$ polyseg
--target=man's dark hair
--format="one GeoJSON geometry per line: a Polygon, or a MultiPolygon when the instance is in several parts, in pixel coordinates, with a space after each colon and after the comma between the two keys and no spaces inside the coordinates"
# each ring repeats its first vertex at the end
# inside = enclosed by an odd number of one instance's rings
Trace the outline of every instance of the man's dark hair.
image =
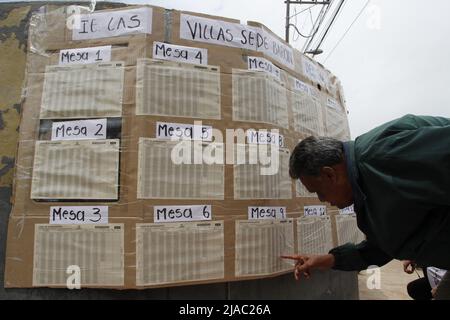
{"type": "Polygon", "coordinates": [[[335,165],[339,163],[343,160],[343,144],[341,141],[327,137],[318,137],[310,136],[297,144],[290,157],[289,166],[289,173],[292,179],[298,179],[301,175],[318,176],[322,167],[335,165]]]}

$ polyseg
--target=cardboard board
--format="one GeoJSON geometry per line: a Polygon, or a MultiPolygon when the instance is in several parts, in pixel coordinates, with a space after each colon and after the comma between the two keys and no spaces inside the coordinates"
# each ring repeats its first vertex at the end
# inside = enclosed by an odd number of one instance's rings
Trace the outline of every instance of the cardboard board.
{"type": "MultiPolygon", "coordinates": [[[[82,255],[80,262],[82,286],[122,289],[137,289],[232,281],[274,276],[291,271],[284,262],[280,270],[281,261],[265,261],[269,264],[263,271],[236,276],[236,222],[248,223],[248,207],[285,207],[285,219],[295,219],[303,215],[303,206],[321,204],[316,197],[299,197],[294,182],[288,179],[286,171],[281,174],[285,181],[274,182],[269,178],[248,180],[271,184],[262,191],[246,192],[244,197],[236,197],[236,180],[246,180],[243,175],[236,177],[238,167],[228,160],[235,157],[235,149],[229,148],[227,143],[236,138],[226,130],[277,130],[282,139],[282,153],[288,153],[308,132],[298,131],[299,109],[295,111],[297,119],[294,124],[293,93],[297,91],[294,78],[308,85],[311,94],[321,109],[320,126],[323,134],[339,132],[341,138],[349,138],[345,106],[340,93],[332,84],[338,81],[330,72],[316,65],[328,77],[330,86],[322,86],[303,73],[302,54],[283,43],[283,47],[292,49],[293,69],[282,64],[283,59],[263,51],[185,39],[180,37],[181,15],[185,14],[230,23],[239,24],[237,20],[145,6],[101,11],[120,14],[122,10],[145,8],[152,8],[151,33],[135,33],[111,37],[75,40],[67,24],[70,14],[60,8],[33,16],[30,26],[30,38],[22,116],[14,185],[14,205],[9,223],[5,281],[5,287],[65,286],[61,272],[65,265],[49,265],[66,252],[76,252],[82,255]],[[108,139],[120,139],[118,200],[68,199],[32,199],[32,182],[36,175],[34,171],[36,141],[50,139],[49,129],[55,121],[86,120],[83,116],[67,119],[42,115],[43,97],[48,68],[61,62],[60,50],[89,48],[110,45],[110,61],[123,62],[122,116],[104,114],[98,116],[108,120],[108,139]],[[149,143],[157,138],[158,126],[161,122],[171,125],[162,128],[167,137],[157,140],[160,145],[176,144],[167,139],[169,132],[190,132],[180,129],[195,126],[206,126],[221,133],[223,140],[215,137],[214,143],[223,144],[224,163],[217,165],[218,170],[208,171],[197,167],[170,175],[172,182],[157,184],[165,175],[159,172],[159,180],[151,180],[155,171],[151,160],[154,154],[145,159],[139,159],[146,154],[142,142],[149,143]],[[258,91],[249,88],[255,96],[275,86],[285,97],[286,114],[280,118],[278,112],[250,120],[248,114],[236,119],[236,92],[233,86],[233,76],[237,73],[248,73],[248,56],[264,58],[280,69],[280,79],[275,79],[262,71],[252,71],[266,87],[258,91]],[[206,49],[208,66],[197,66],[180,62],[152,60],[154,42],[206,49]],[[52,221],[53,207],[62,207],[62,211],[73,206],[84,206],[93,213],[97,207],[108,207],[108,225],[91,224],[77,217],[78,211],[59,216],[58,219],[74,219],[73,226],[60,229],[45,225],[52,221]],[[183,96],[191,98],[206,94],[200,90],[196,94],[188,85],[193,78],[197,82],[217,80],[220,88],[209,82],[206,87],[207,99],[178,105],[183,96]],[[167,96],[153,102],[167,104],[167,108],[157,111],[152,104],[137,108],[137,104],[145,103],[141,94],[149,89],[167,96]],[[155,78],[142,76],[143,72],[156,72],[169,82],[159,89],[152,87],[155,78]],[[111,270],[109,262],[102,258],[102,250],[121,257],[111,270]],[[328,97],[336,101],[334,112],[340,115],[338,124],[331,113],[326,111],[328,97]],[[187,231],[197,227],[216,230],[204,237],[187,231]],[[193,74],[192,69],[199,73],[212,69],[219,75],[203,78],[193,74]],[[195,255],[196,261],[176,259],[169,254],[195,255]],[[192,270],[197,263],[213,264],[212,269],[192,270]],[[180,263],[190,264],[190,273],[179,273],[180,263]],[[165,227],[172,232],[173,237],[158,239],[165,227]],[[177,108],[194,108],[201,101],[199,109],[180,114],[177,108]],[[144,255],[141,251],[154,244],[155,254],[144,255]],[[116,235],[98,235],[95,230],[102,230],[102,226],[116,235]],[[203,215],[204,222],[179,220],[203,215]],[[97,244],[108,237],[115,247],[97,244]],[[160,214],[165,224],[155,224],[155,213],[160,214]],[[143,69],[147,63],[162,66],[153,70],[143,69]],[[155,268],[172,270],[170,275],[162,270],[153,277],[155,268]],[[165,252],[158,262],[149,262],[159,255],[161,250],[165,252]],[[213,184],[211,188],[202,186],[202,181],[213,184]],[[282,185],[283,193],[271,188],[282,185]],[[217,177],[212,182],[207,175],[211,173],[217,177]],[[51,270],[58,270],[59,274],[52,278],[51,270]],[[171,68],[173,74],[169,77],[165,72],[171,68]],[[61,236],[65,231],[72,232],[70,236],[61,236]],[[328,123],[333,123],[333,130],[328,129],[328,123]],[[164,206],[166,211],[155,211],[164,206]],[[217,268],[218,263],[223,263],[223,268],[217,268]],[[145,233],[146,229],[159,231],[145,233]],[[41,235],[50,229],[50,235],[41,235]],[[109,273],[100,275],[106,268],[109,273]],[[185,251],[179,244],[187,245],[185,251]],[[220,110],[214,109],[219,102],[220,110]],[[143,79],[149,80],[143,85],[143,79]]],[[[266,247],[257,249],[270,254],[279,253],[280,230],[275,228],[260,233],[266,247]]],[[[292,250],[297,251],[297,232],[295,220],[290,220],[292,250]]],[[[263,26],[253,23],[245,27],[260,28],[281,44],[282,41],[263,26]]],[[[256,221],[251,228],[265,228],[267,224],[256,221]]],[[[328,214],[334,215],[338,209],[329,207],[328,214]]],[[[202,160],[212,160],[214,156],[210,152],[202,160]]],[[[156,156],[162,169],[164,164],[160,156],[156,156]]],[[[78,262],[64,257],[66,264],[78,262]]],[[[266,112],[275,112],[268,103],[266,112]]],[[[336,244],[335,228],[333,223],[333,239],[336,244]]],[[[241,170],[244,175],[254,170],[241,170]]],[[[54,166],[61,166],[56,159],[54,166]]]]}

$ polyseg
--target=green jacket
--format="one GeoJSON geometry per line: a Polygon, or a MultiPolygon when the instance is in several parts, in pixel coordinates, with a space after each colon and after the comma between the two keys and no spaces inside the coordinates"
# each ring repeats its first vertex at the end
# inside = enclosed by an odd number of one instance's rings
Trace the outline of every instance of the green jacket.
{"type": "Polygon", "coordinates": [[[329,251],[335,256],[335,270],[363,270],[372,265],[382,266],[393,259],[406,259],[415,261],[418,265],[439,267],[445,269],[450,269],[450,119],[439,117],[407,115],[376,128],[352,141],[344,142],[344,153],[351,183],[358,226],[366,234],[366,240],[358,244],[345,244],[329,251]]]}

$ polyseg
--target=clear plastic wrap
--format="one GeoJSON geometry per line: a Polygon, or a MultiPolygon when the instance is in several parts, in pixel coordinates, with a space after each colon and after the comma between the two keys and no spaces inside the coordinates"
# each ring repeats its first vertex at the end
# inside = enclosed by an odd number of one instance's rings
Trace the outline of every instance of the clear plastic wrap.
{"type": "Polygon", "coordinates": [[[98,11],[93,1],[90,6],[65,7],[56,5],[45,7],[31,17],[27,69],[13,196],[14,205],[9,224],[5,280],[5,287],[67,287],[68,271],[78,266],[81,275],[79,280],[81,287],[102,287],[120,289],[137,289],[261,278],[292,271],[293,263],[279,258],[283,254],[292,254],[310,247],[323,253],[334,230],[328,228],[328,220],[311,232],[315,240],[308,244],[302,231],[307,219],[295,220],[303,216],[303,206],[321,203],[288,177],[288,163],[290,152],[300,139],[312,134],[348,138],[348,125],[344,106],[335,77],[318,65],[322,77],[315,79],[304,73],[303,56],[258,24],[240,25],[239,21],[225,18],[208,17],[218,25],[228,23],[254,34],[264,35],[284,52],[285,57],[262,49],[208,43],[205,39],[186,39],[186,20],[194,15],[158,7],[136,6],[98,11]],[[248,59],[251,55],[263,58],[281,70],[276,78],[272,72],[249,70],[248,59]],[[192,147],[192,154],[180,156],[186,162],[174,163],[175,150],[188,150],[192,147]],[[200,52],[207,55],[207,64],[193,63],[200,52]],[[339,108],[333,110],[326,104],[331,98],[339,108]],[[272,160],[277,170],[268,174],[261,173],[271,167],[272,160]],[[248,159],[243,163],[236,163],[237,158],[248,159]],[[256,158],[259,162],[251,163],[248,158],[256,158]],[[258,214],[254,216],[249,213],[255,208],[258,214]]]}

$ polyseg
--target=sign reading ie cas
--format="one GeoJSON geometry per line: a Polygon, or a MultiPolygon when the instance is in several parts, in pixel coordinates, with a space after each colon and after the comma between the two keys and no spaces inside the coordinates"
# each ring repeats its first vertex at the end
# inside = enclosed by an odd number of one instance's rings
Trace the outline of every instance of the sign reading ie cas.
{"type": "Polygon", "coordinates": [[[121,10],[117,11],[101,12],[78,15],[70,17],[72,24],[73,31],[72,36],[72,40],[81,40],[94,39],[119,36],[140,33],[144,33],[151,34],[152,30],[152,8],[136,8],[138,9],[121,10]]]}

